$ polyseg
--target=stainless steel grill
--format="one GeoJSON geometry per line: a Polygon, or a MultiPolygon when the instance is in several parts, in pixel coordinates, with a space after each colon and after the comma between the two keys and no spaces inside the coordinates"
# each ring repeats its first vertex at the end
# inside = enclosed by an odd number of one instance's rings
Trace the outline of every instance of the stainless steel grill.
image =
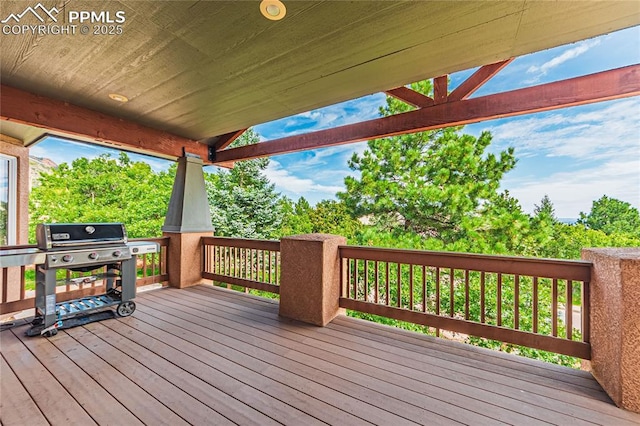
{"type": "Polygon", "coordinates": [[[120,223],[86,223],[82,224],[38,224],[36,231],[37,245],[44,258],[40,258],[36,270],[36,313],[32,326],[26,333],[30,336],[40,335],[51,336],[57,334],[57,330],[108,318],[131,315],[135,309],[136,281],[136,255],[160,251],[158,244],[151,242],[128,242],[124,225],[120,223]],[[57,303],[56,298],[57,272],[61,269],[86,272],[102,269],[107,271],[81,280],[91,281],[99,278],[105,281],[106,292],[103,294],[57,303]],[[110,307],[116,307],[115,311],[110,307]]]}

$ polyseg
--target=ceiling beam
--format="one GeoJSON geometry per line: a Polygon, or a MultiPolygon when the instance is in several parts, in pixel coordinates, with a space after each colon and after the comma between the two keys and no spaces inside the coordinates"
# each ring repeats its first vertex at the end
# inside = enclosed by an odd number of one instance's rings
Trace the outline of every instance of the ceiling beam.
{"type": "Polygon", "coordinates": [[[368,140],[383,137],[461,125],[498,118],[508,117],[621,98],[640,95],[640,64],[630,66],[570,79],[486,96],[452,102],[448,102],[400,114],[300,135],[292,136],[217,152],[215,163],[244,160],[368,140]]]}
{"type": "Polygon", "coordinates": [[[434,99],[404,86],[392,89],[385,92],[386,94],[406,103],[415,107],[420,108],[426,107],[434,105],[434,99]]]}
{"type": "Polygon", "coordinates": [[[448,92],[448,75],[434,77],[433,82],[434,100],[436,105],[441,104],[447,102],[448,92]]]}
{"type": "Polygon", "coordinates": [[[510,58],[510,59],[487,65],[481,67],[448,95],[448,101],[451,102],[466,99],[500,71],[514,60],[514,58],[510,58]]]}
{"type": "Polygon", "coordinates": [[[158,155],[169,158],[176,158],[184,156],[184,151],[198,155],[208,164],[208,146],[193,140],[148,127],[123,119],[101,113],[81,107],[28,92],[6,85],[0,85],[0,119],[45,129],[73,137],[87,138],[96,142],[103,142],[121,149],[158,155]]]}
{"type": "Polygon", "coordinates": [[[216,151],[221,150],[226,148],[245,132],[246,132],[247,128],[231,132],[225,134],[202,140],[200,142],[212,147],[216,151]]]}

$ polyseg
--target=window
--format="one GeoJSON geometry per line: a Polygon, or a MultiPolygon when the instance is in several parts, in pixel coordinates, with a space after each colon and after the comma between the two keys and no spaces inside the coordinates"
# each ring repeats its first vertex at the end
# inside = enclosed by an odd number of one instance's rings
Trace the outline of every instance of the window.
{"type": "Polygon", "coordinates": [[[17,227],[17,221],[16,217],[17,209],[17,158],[0,154],[0,246],[12,245],[16,245],[17,227]]]}

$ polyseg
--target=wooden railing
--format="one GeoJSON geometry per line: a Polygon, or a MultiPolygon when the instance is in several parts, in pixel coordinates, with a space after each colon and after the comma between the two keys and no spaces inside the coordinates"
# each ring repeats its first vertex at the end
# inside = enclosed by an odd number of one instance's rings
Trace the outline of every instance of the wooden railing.
{"type": "Polygon", "coordinates": [[[152,284],[165,283],[169,281],[168,266],[168,255],[169,237],[160,237],[158,238],[139,238],[129,240],[131,241],[144,241],[155,242],[160,245],[160,252],[138,256],[137,263],[137,277],[136,284],[138,287],[152,284]]]}
{"type": "Polygon", "coordinates": [[[591,266],[590,262],[480,255],[346,246],[339,248],[342,265],[342,294],[340,307],[435,328],[437,334],[442,329],[587,359],[591,357],[589,338],[589,286],[591,266]]]}
{"type": "MultiPolygon", "coordinates": [[[[0,314],[8,314],[35,307],[35,265],[25,265],[19,267],[1,268],[2,280],[2,296],[0,306],[0,314]]],[[[136,287],[167,282],[169,278],[167,268],[169,237],[160,238],[147,238],[133,239],[129,241],[148,241],[157,242],[160,246],[160,252],[138,256],[137,263],[137,274],[136,287]]],[[[104,293],[104,282],[100,280],[89,280],[88,276],[95,275],[95,271],[84,273],[66,270],[61,272],[65,276],[60,278],[66,283],[56,287],[56,298],[58,302],[104,293]]],[[[5,247],[7,248],[35,248],[35,245],[5,247]]]]}
{"type": "Polygon", "coordinates": [[[203,273],[201,277],[222,283],[260,290],[279,294],[280,256],[280,241],[211,237],[202,237],[202,243],[204,248],[203,273]]]}

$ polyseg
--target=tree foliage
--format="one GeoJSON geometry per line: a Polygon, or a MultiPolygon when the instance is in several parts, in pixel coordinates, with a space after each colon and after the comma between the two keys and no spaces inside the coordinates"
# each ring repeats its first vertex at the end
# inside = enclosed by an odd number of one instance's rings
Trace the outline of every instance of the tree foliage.
{"type": "Polygon", "coordinates": [[[52,170],[51,174],[42,174],[39,186],[32,189],[30,196],[30,237],[33,242],[35,234],[35,224],[43,222],[121,222],[125,223],[129,237],[141,237],[160,236],[165,217],[174,179],[175,170],[157,173],[153,171],[149,165],[143,162],[132,162],[124,152],[117,159],[111,158],[109,154],[102,155],[94,159],[80,158],[73,161],[71,165],[64,163],[52,170]]]}
{"type": "Polygon", "coordinates": [[[601,231],[608,235],[615,233],[625,233],[640,237],[640,212],[629,203],[618,200],[614,198],[610,198],[605,195],[592,203],[591,211],[587,214],[581,212],[578,223],[583,225],[589,229],[601,231]]]}
{"type": "MultiPolygon", "coordinates": [[[[221,170],[206,177],[206,185],[213,225],[216,235],[223,236],[250,238],[271,238],[277,236],[281,221],[279,194],[275,190],[275,185],[270,183],[264,173],[268,163],[268,158],[237,162],[232,170],[221,170]]],[[[232,144],[232,147],[247,145],[259,142],[259,136],[250,128],[232,144]]]]}
{"type": "Polygon", "coordinates": [[[281,211],[283,216],[279,235],[284,236],[312,233],[313,231],[313,225],[311,221],[310,214],[312,208],[308,202],[304,197],[300,197],[296,203],[287,197],[282,197],[280,201],[281,211]]]}
{"type": "MultiPolygon", "coordinates": [[[[459,129],[449,128],[368,141],[368,148],[362,155],[354,154],[349,163],[350,169],[360,172],[360,177],[347,177],[345,181],[346,191],[337,195],[355,216],[369,216],[377,226],[387,229],[401,228],[425,236],[436,236],[449,244],[466,236],[465,220],[486,211],[486,205],[499,199],[498,188],[503,175],[517,164],[512,147],[498,154],[486,153],[492,136],[486,131],[477,138],[460,133],[459,129]]],[[[381,110],[381,115],[386,116],[406,111],[407,105],[388,96],[386,107],[381,110]]],[[[412,85],[413,89],[428,95],[431,90],[431,82],[425,81],[412,85]]]]}
{"type": "Polygon", "coordinates": [[[345,204],[334,200],[324,200],[320,202],[313,208],[303,196],[295,203],[286,198],[282,198],[283,210],[284,213],[281,231],[283,236],[289,235],[311,233],[324,233],[340,235],[346,237],[348,241],[355,242],[359,233],[363,228],[362,222],[350,215],[345,204]]]}

